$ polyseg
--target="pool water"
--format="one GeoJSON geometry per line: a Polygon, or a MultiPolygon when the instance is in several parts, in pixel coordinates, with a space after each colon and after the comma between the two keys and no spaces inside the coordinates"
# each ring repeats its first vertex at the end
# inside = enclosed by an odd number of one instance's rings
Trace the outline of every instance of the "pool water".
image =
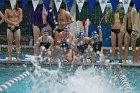
{"type": "Polygon", "coordinates": [[[125,74],[128,79],[128,80],[132,87],[135,92],[132,93],[140,93],[140,69],[136,68],[128,68],[124,70],[124,72],[125,74]]]}
{"type": "MultiPolygon", "coordinates": [[[[107,67],[105,68],[93,66],[89,67],[79,67],[75,70],[76,69],[72,66],[68,67],[61,67],[58,69],[52,67],[51,69],[41,68],[36,69],[33,74],[32,74],[24,79],[21,80],[14,84],[3,92],[4,93],[94,93],[125,93],[122,87],[119,79],[117,70],[110,68],[112,67],[107,67]]],[[[22,67],[1,67],[0,72],[0,84],[2,84],[7,81],[20,74],[21,74],[27,70],[28,70],[28,68],[22,67]]],[[[133,93],[139,93],[140,89],[140,82],[139,84],[140,78],[139,80],[140,73],[140,69],[136,69],[130,68],[131,69],[126,68],[128,69],[123,69],[123,71],[127,78],[133,91],[133,93]]]]}

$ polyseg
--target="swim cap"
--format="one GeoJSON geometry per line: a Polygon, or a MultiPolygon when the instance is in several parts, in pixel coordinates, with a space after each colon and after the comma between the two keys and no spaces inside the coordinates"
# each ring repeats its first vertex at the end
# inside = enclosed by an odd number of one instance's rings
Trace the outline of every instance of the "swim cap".
{"type": "Polygon", "coordinates": [[[93,38],[97,38],[98,37],[98,33],[95,31],[93,31],[92,36],[93,38]]]}
{"type": "Polygon", "coordinates": [[[45,28],[43,31],[44,33],[49,31],[45,28]]]}
{"type": "Polygon", "coordinates": [[[84,32],[79,32],[78,35],[78,37],[83,37],[84,36],[84,32]]]}

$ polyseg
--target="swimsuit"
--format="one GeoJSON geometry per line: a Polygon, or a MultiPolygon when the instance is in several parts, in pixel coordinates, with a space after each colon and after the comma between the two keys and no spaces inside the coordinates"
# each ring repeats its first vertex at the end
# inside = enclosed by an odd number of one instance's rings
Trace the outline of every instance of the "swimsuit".
{"type": "MultiPolygon", "coordinates": [[[[43,24],[42,14],[43,10],[43,4],[38,4],[38,5],[35,11],[34,10],[33,8],[30,14],[30,18],[28,19],[30,19],[30,23],[41,28],[47,25],[45,24],[43,24]]],[[[52,29],[54,29],[56,27],[57,23],[55,19],[55,18],[52,8],[49,7],[47,11],[46,9],[47,13],[48,11],[47,20],[52,29]]]]}
{"type": "Polygon", "coordinates": [[[63,29],[57,29],[57,30],[59,33],[65,30],[63,29]]]}
{"type": "Polygon", "coordinates": [[[112,29],[110,30],[116,34],[116,35],[120,33],[120,29],[112,29]]]}
{"type": "Polygon", "coordinates": [[[49,42],[43,42],[43,38],[42,37],[42,42],[40,42],[40,47],[43,46],[47,49],[51,46],[51,43],[49,42]]]}
{"type": "Polygon", "coordinates": [[[64,36],[61,41],[61,46],[64,50],[68,51],[66,50],[70,49],[69,42],[67,41],[69,38],[69,34],[69,33],[65,35],[67,36],[62,35],[64,36]]]}
{"type": "Polygon", "coordinates": [[[84,53],[87,48],[88,48],[88,44],[87,43],[82,45],[77,46],[77,49],[82,53],[84,53]]]}
{"type": "Polygon", "coordinates": [[[79,44],[78,46],[77,44],[77,49],[82,53],[86,52],[85,51],[88,47],[88,42],[87,42],[84,40],[78,40],[79,44]],[[80,43],[81,43],[81,44],[80,45],[80,43]]]}
{"type": "Polygon", "coordinates": [[[7,27],[7,29],[8,29],[14,33],[19,29],[21,28],[18,26],[17,26],[15,27],[14,28],[12,31],[11,27],[7,27]]]}
{"type": "Polygon", "coordinates": [[[126,31],[127,31],[130,36],[132,32],[132,29],[126,29],[126,31]]]}
{"type": "Polygon", "coordinates": [[[92,46],[92,47],[95,52],[100,51],[101,51],[102,43],[102,41],[98,41],[100,42],[94,42],[92,46]]]}

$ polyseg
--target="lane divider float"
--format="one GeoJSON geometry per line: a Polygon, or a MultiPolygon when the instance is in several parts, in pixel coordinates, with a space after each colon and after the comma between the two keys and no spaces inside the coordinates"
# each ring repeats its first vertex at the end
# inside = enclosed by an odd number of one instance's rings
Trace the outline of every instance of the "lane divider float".
{"type": "Polygon", "coordinates": [[[0,86],[0,92],[6,90],[7,89],[14,84],[19,81],[30,75],[31,74],[27,71],[23,73],[12,79],[8,81],[1,85],[0,86]]]}

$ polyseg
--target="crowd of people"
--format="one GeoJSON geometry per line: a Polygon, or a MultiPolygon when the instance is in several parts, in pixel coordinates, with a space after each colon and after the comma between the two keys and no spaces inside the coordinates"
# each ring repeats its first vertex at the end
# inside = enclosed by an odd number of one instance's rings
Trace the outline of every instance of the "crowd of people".
{"type": "MultiPolygon", "coordinates": [[[[71,33],[70,30],[70,24],[74,22],[74,19],[70,12],[66,11],[66,3],[62,2],[59,13],[57,19],[58,22],[56,22],[56,18],[54,15],[53,10],[50,6],[47,10],[44,4],[43,5],[43,0],[39,0],[39,4],[34,12],[34,9],[31,10],[29,19],[31,24],[32,24],[33,31],[34,47],[34,55],[37,56],[41,55],[43,59],[43,61],[53,61],[51,62],[57,61],[58,58],[65,62],[67,61],[72,62],[81,62],[85,61],[96,62],[96,57],[99,56],[100,58],[100,62],[106,62],[105,56],[103,52],[102,45],[102,35],[101,26],[97,27],[99,31],[93,31],[91,37],[88,37],[85,32],[87,32],[85,27],[84,26],[84,31],[75,32],[76,34],[71,33]],[[47,27],[49,25],[52,29],[50,33],[47,27]]],[[[105,21],[111,25],[111,41],[112,47],[110,50],[111,54],[111,58],[109,62],[114,62],[115,51],[116,43],[116,38],[118,39],[119,53],[119,62],[122,63],[126,64],[127,57],[129,52],[129,47],[131,43],[134,58],[133,61],[134,64],[138,64],[138,58],[140,54],[140,16],[139,12],[137,12],[134,6],[134,3],[131,1],[127,14],[124,14],[121,10],[120,12],[120,8],[119,4],[115,12],[111,11],[107,11],[105,18],[105,21]],[[123,52],[122,49],[123,35],[124,37],[124,43],[125,47],[124,52],[124,61],[122,61],[122,56],[123,52]]],[[[15,39],[16,47],[17,60],[19,60],[20,50],[20,24],[22,20],[23,13],[21,8],[18,7],[18,1],[15,5],[14,9],[9,9],[11,8],[6,9],[4,15],[0,12],[0,17],[2,18],[0,22],[1,24],[4,20],[8,25],[7,26],[7,31],[8,51],[8,60],[12,60],[12,45],[13,39],[15,39]]]]}

